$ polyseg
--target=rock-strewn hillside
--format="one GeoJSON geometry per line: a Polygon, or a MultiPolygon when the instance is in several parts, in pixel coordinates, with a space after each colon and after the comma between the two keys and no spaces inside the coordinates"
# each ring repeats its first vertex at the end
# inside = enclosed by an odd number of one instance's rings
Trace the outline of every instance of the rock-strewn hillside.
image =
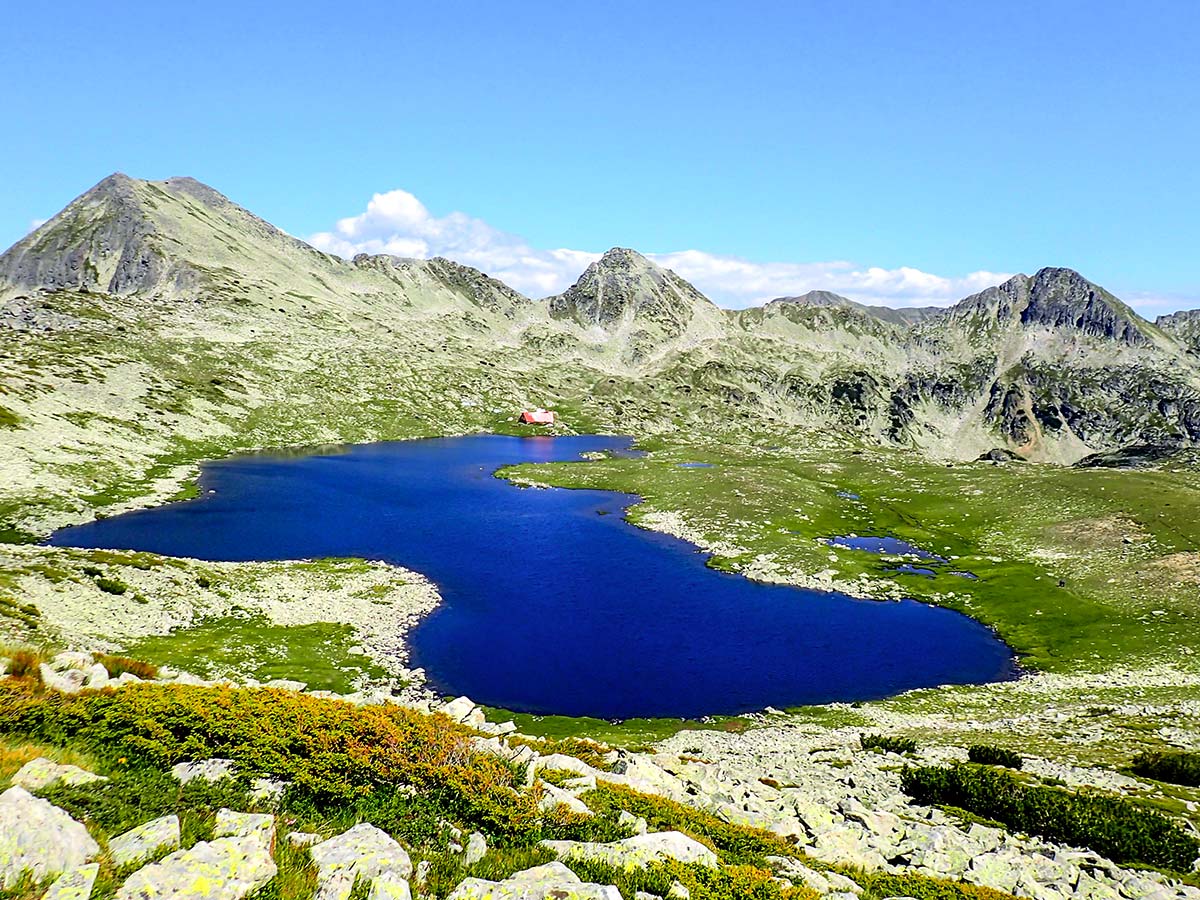
{"type": "Polygon", "coordinates": [[[114,174],[0,256],[0,329],[11,336],[0,353],[0,444],[0,528],[33,534],[133,499],[168,495],[195,460],[244,448],[505,429],[520,408],[534,404],[558,408],[564,428],[649,435],[747,433],[769,427],[843,434],[850,441],[914,447],[945,458],[971,458],[1000,446],[1033,460],[1068,462],[1128,445],[1191,445],[1200,440],[1200,379],[1195,320],[1182,313],[1151,325],[1106,291],[1067,269],[1044,269],[968,298],[949,310],[888,311],[818,292],[733,314],[719,309],[687,282],[631,250],[615,249],[587,269],[570,289],[546,301],[533,301],[477,270],[448,261],[359,256],[350,262],[315,251],[190,178],[151,182],[114,174]]]}
{"type": "MultiPolygon", "coordinates": [[[[361,892],[379,900],[420,898],[542,900],[739,900],[903,900],[906,896],[947,900],[1197,900],[1200,890],[1181,881],[1200,845],[1179,823],[1130,800],[1155,789],[1128,775],[1010,753],[1006,760],[1026,770],[1022,784],[1042,784],[1064,803],[1109,804],[1102,815],[1079,820],[1076,845],[921,803],[907,796],[906,774],[914,764],[927,773],[958,773],[967,750],[950,742],[931,745],[765,716],[749,734],[686,729],[648,753],[581,740],[549,741],[521,734],[514,722],[493,723],[470,699],[399,701],[385,691],[345,696],[307,690],[301,682],[210,683],[184,671],[80,651],[0,660],[0,733],[9,748],[0,777],[0,843],[0,890],[30,886],[20,897],[138,900],[239,900],[250,897],[331,900],[361,892]],[[1104,818],[1131,815],[1142,828],[1113,841],[1104,818]],[[1124,865],[1131,845],[1145,849],[1167,872],[1124,865]]],[[[1082,700],[1064,716],[1090,733],[1105,727],[1082,712],[1082,700]]],[[[1194,712],[1194,701],[1175,704],[1180,713],[1194,712]]],[[[1007,781],[1001,769],[981,769],[1007,781]]]]}

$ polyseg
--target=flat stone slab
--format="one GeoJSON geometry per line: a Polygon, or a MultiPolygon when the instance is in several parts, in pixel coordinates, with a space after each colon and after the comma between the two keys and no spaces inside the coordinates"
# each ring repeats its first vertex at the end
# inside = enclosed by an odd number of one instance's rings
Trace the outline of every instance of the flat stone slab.
{"type": "Polygon", "coordinates": [[[468,878],[459,884],[446,900],[621,900],[621,894],[615,886],[607,886],[576,881],[521,881],[514,878],[499,883],[476,878],[468,878]]]}
{"type": "Polygon", "coordinates": [[[413,869],[409,855],[400,845],[383,831],[368,823],[360,823],[344,833],[310,847],[310,856],[318,871],[318,882],[322,884],[333,880],[343,873],[349,875],[351,886],[357,878],[372,879],[389,872],[407,880],[411,876],[413,869]]]}
{"type": "Polygon", "coordinates": [[[269,849],[274,846],[276,831],[274,815],[254,813],[243,813],[224,808],[218,811],[214,828],[214,837],[245,837],[259,840],[269,849]]]}
{"type": "Polygon", "coordinates": [[[51,886],[41,900],[89,900],[99,869],[99,863],[90,863],[64,872],[51,886]]]}
{"type": "Polygon", "coordinates": [[[35,881],[40,881],[85,864],[99,852],[99,846],[83,826],[64,811],[43,799],[35,797],[22,787],[14,786],[0,794],[0,888],[13,887],[25,873],[35,881]]]}
{"type": "Polygon", "coordinates": [[[257,839],[225,837],[198,843],[191,849],[176,851],[159,862],[147,866],[132,874],[116,893],[116,900],[240,900],[268,883],[277,873],[277,869],[266,847],[257,839]]]}
{"type": "Polygon", "coordinates": [[[147,860],[164,847],[173,851],[180,847],[180,822],[177,816],[172,814],[140,825],[114,838],[108,843],[115,865],[119,868],[147,860]]]}
{"type": "Polygon", "coordinates": [[[25,764],[12,778],[12,783],[29,791],[35,791],[55,784],[76,785],[108,781],[106,777],[98,775],[74,765],[54,763],[50,760],[40,757],[25,764]]]}
{"type": "Polygon", "coordinates": [[[679,832],[657,832],[634,836],[620,841],[604,843],[563,841],[542,841],[540,845],[550,849],[561,859],[576,859],[597,860],[621,869],[643,868],[650,863],[666,860],[675,860],[685,863],[694,863],[713,868],[718,867],[718,859],[715,853],[703,844],[679,832]]]}
{"type": "Polygon", "coordinates": [[[411,891],[408,881],[393,873],[385,873],[372,880],[367,900],[411,900],[411,891]]]}

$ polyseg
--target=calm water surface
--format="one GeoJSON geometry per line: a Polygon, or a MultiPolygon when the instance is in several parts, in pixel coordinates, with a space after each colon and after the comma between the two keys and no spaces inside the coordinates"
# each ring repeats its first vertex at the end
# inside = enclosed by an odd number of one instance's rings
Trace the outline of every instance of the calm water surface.
{"type": "Polygon", "coordinates": [[[602,436],[517,438],[490,435],[361,445],[308,456],[253,455],[207,464],[201,478],[202,498],[119,516],[57,532],[51,544],[132,549],[212,560],[241,561],[343,556],[384,560],[420,571],[435,582],[445,601],[412,635],[414,665],[424,666],[434,686],[450,694],[466,693],[480,703],[521,711],[621,718],[640,716],[694,716],[834,701],[876,698],[915,687],[1013,678],[1013,655],[988,629],[957,613],[912,602],[873,602],[789,587],[764,585],[706,568],[704,555],[683,541],[632,527],[620,513],[637,498],[608,491],[521,489],[491,475],[501,464],[577,459],[583,451],[627,451],[629,439],[602,436]]]}

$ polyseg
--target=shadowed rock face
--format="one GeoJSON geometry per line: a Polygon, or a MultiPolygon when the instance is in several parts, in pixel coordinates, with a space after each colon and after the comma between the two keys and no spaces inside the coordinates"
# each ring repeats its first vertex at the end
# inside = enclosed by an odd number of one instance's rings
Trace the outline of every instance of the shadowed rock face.
{"type": "Polygon", "coordinates": [[[165,260],[152,246],[153,227],[138,199],[137,183],[119,172],[107,178],[70,204],[64,211],[11,248],[0,260],[0,280],[10,285],[22,287],[59,288],[120,293],[155,287],[165,268],[165,260]]]}
{"type": "MultiPolygon", "coordinates": [[[[814,291],[738,312],[720,310],[685,280],[630,249],[612,248],[567,290],[545,301],[533,301],[483,272],[448,260],[359,255],[352,262],[318,252],[189,177],[149,183],[117,174],[103,181],[0,257],[0,327],[47,336],[90,327],[77,299],[114,316],[152,347],[169,326],[174,340],[206,341],[211,330],[245,326],[255,333],[264,363],[304,331],[319,346],[365,347],[378,336],[417,370],[456,369],[456,378],[424,379],[446,394],[423,403],[459,406],[462,376],[495,375],[489,350],[502,345],[524,354],[522,363],[501,373],[522,384],[534,383],[545,366],[568,366],[601,384],[638,383],[655,395],[628,403],[609,427],[636,431],[632,410],[657,429],[695,417],[686,427],[719,427],[731,420],[850,431],[862,437],[970,459],[999,446],[1033,459],[1066,462],[1128,444],[1200,444],[1200,311],[1178,313],[1149,324],[1114,296],[1070,269],[1047,268],[984,290],[947,309],[892,310],[866,306],[827,291],[814,291]],[[181,306],[188,310],[186,325],[175,316],[181,306]]],[[[311,364],[307,357],[293,363],[298,372],[311,364]]]]}
{"type": "Polygon", "coordinates": [[[1028,302],[1021,314],[1021,324],[1028,326],[1038,326],[1055,329],[1073,329],[1089,335],[1137,346],[1146,345],[1149,341],[1136,314],[1113,296],[1072,270],[1063,268],[1047,268],[1039,271],[1028,283],[1028,302]]]}
{"type": "Polygon", "coordinates": [[[1155,324],[1164,331],[1173,336],[1190,349],[1191,353],[1200,354],[1200,310],[1190,310],[1177,312],[1157,318],[1155,324]]]}
{"type": "Polygon", "coordinates": [[[590,265],[577,282],[564,293],[550,298],[549,304],[552,317],[572,320],[585,327],[597,326],[607,331],[614,330],[620,323],[634,320],[655,325],[667,337],[677,337],[685,331],[699,309],[716,311],[712,303],[691,285],[670,271],[660,268],[632,249],[614,248],[603,255],[600,260],[590,265]]]}

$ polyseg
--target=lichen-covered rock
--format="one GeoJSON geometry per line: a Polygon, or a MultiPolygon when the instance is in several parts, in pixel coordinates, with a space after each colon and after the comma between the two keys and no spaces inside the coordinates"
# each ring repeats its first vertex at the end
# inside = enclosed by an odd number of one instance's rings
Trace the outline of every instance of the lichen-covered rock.
{"type": "Polygon", "coordinates": [[[360,823],[342,834],[310,847],[310,856],[318,872],[318,883],[323,887],[333,883],[344,875],[348,876],[351,887],[357,878],[373,879],[385,873],[391,873],[407,880],[412,874],[412,864],[408,854],[398,843],[385,833],[369,823],[360,823]]]}
{"type": "Polygon", "coordinates": [[[561,805],[567,807],[570,811],[579,815],[590,816],[594,815],[591,809],[580,799],[566,790],[547,783],[542,783],[542,795],[539,801],[539,808],[543,811],[549,811],[561,805]]]}
{"type": "Polygon", "coordinates": [[[214,837],[245,837],[259,840],[269,849],[274,847],[276,831],[275,818],[271,814],[243,813],[224,808],[218,811],[214,828],[214,837]]]}
{"type": "Polygon", "coordinates": [[[12,783],[29,791],[36,791],[54,784],[77,785],[107,781],[107,778],[70,764],[57,764],[47,759],[39,757],[25,764],[12,778],[12,783]]]}
{"type": "Polygon", "coordinates": [[[99,690],[108,686],[111,680],[108,672],[104,665],[100,663],[94,663],[85,670],[85,677],[84,686],[89,689],[95,690],[99,690]]]}
{"type": "Polygon", "coordinates": [[[367,900],[411,900],[411,891],[407,880],[393,873],[385,873],[372,880],[367,900]]]}
{"type": "Polygon", "coordinates": [[[174,850],[180,847],[180,823],[177,815],[168,815],[140,825],[114,838],[108,843],[114,862],[119,868],[148,859],[161,849],[165,848],[174,850]]]}
{"type": "Polygon", "coordinates": [[[116,900],[240,900],[268,883],[278,872],[266,847],[257,839],[225,837],[199,843],[190,849],[177,851],[157,863],[149,865],[132,874],[116,893],[116,900]]]}
{"type": "Polygon", "coordinates": [[[48,664],[54,671],[61,672],[74,669],[85,670],[93,664],[94,657],[92,653],[81,651],[62,651],[55,655],[48,664]]]}
{"type": "Polygon", "coordinates": [[[485,836],[479,832],[473,832],[468,838],[466,845],[462,862],[466,866],[471,866],[483,859],[487,852],[488,848],[485,836]]]}
{"type": "Polygon", "coordinates": [[[70,817],[66,812],[43,799],[34,797],[22,787],[13,786],[0,795],[0,888],[12,887],[25,873],[36,882],[83,865],[97,853],[99,848],[84,826],[70,817]]]}
{"type": "Polygon", "coordinates": [[[300,832],[292,832],[287,835],[287,841],[290,846],[295,847],[306,847],[321,842],[322,836],[316,833],[300,832]]]}
{"type": "Polygon", "coordinates": [[[579,876],[561,862],[555,861],[526,869],[513,874],[507,881],[577,883],[582,881],[579,876]]]}
{"type": "Polygon", "coordinates": [[[541,845],[551,850],[561,859],[574,859],[595,860],[623,869],[643,868],[650,863],[666,860],[675,860],[685,863],[693,863],[715,868],[719,862],[714,852],[699,842],[679,832],[658,832],[634,836],[620,841],[604,843],[565,841],[542,841],[541,845]]]}
{"type": "Polygon", "coordinates": [[[174,765],[171,770],[172,775],[183,784],[198,778],[210,782],[214,782],[226,777],[232,777],[237,767],[233,760],[214,758],[195,762],[184,762],[174,765]]]}
{"type": "Polygon", "coordinates": [[[616,887],[575,881],[559,881],[521,880],[515,877],[502,882],[496,882],[475,878],[469,878],[460,883],[446,900],[621,900],[621,895],[616,887]]]}
{"type": "Polygon", "coordinates": [[[251,783],[251,799],[274,805],[281,801],[288,785],[287,781],[263,777],[255,777],[251,783]]]}
{"type": "Polygon", "coordinates": [[[41,900],[89,900],[99,869],[99,863],[89,863],[64,872],[52,885],[41,900]]]}
{"type": "Polygon", "coordinates": [[[462,722],[469,716],[476,707],[476,705],[469,697],[461,696],[444,704],[439,710],[441,712],[448,716],[456,722],[462,722]]]}

